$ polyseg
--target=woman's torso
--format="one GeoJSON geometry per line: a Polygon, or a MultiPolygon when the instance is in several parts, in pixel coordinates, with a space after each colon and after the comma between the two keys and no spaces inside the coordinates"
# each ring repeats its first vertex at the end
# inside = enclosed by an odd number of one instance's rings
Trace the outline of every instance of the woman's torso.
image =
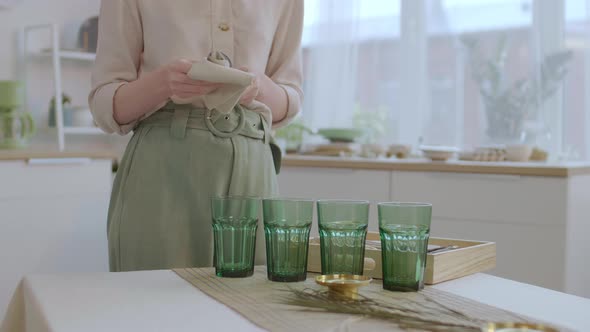
{"type": "Polygon", "coordinates": [[[142,22],[144,45],[143,61],[141,71],[151,71],[179,57],[195,60],[203,60],[212,49],[222,51],[230,58],[234,67],[246,67],[252,72],[264,73],[270,52],[274,36],[281,14],[284,2],[289,0],[178,0],[171,1],[152,0],[137,0],[142,22]]]}

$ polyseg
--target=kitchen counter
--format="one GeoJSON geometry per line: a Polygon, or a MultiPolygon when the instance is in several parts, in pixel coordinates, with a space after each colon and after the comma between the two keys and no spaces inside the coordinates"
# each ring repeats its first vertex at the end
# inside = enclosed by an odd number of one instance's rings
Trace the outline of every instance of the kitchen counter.
{"type": "Polygon", "coordinates": [[[37,145],[21,149],[8,149],[0,150],[0,161],[7,160],[18,160],[41,159],[78,158],[103,159],[110,159],[115,160],[120,157],[119,153],[113,149],[108,147],[76,147],[60,151],[55,146],[48,146],[37,145]]]}
{"type": "MultiPolygon", "coordinates": [[[[573,294],[590,297],[590,265],[579,263],[590,249],[586,234],[590,234],[590,207],[588,203],[590,183],[590,163],[558,163],[470,162],[464,161],[432,162],[424,159],[386,160],[307,156],[286,156],[278,179],[281,195],[288,197],[305,197],[317,199],[361,199],[371,201],[369,231],[378,231],[377,209],[375,203],[393,201],[428,202],[433,204],[431,236],[447,238],[493,241],[497,243],[497,267],[490,273],[507,278],[573,294]],[[551,243],[551,246],[534,246],[533,243],[551,243]],[[558,267],[546,262],[563,262],[558,267]]],[[[318,231],[314,223],[312,234],[318,231]]]]}
{"type": "MultiPolygon", "coordinates": [[[[282,167],[305,167],[328,168],[370,170],[426,172],[444,172],[482,174],[495,174],[550,177],[569,177],[577,175],[590,175],[590,162],[568,162],[556,163],[534,162],[521,163],[515,162],[482,162],[453,160],[445,162],[435,162],[425,159],[379,159],[308,156],[289,154],[283,158],[282,167]]],[[[0,161],[7,160],[49,159],[70,158],[110,159],[116,163],[122,156],[121,150],[108,145],[69,145],[65,151],[59,151],[55,145],[36,144],[22,149],[8,149],[0,150],[0,161]]]]}
{"type": "Polygon", "coordinates": [[[309,167],[372,170],[399,171],[426,172],[441,172],[487,174],[516,175],[550,177],[568,177],[579,175],[590,174],[590,162],[572,162],[556,163],[534,162],[482,162],[453,160],[445,162],[435,162],[425,159],[379,159],[327,157],[292,155],[285,155],[281,166],[288,167],[309,167]]]}

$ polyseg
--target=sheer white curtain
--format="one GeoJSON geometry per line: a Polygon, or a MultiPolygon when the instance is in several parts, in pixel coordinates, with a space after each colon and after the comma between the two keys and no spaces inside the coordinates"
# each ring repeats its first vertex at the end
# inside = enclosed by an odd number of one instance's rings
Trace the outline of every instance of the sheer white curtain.
{"type": "Polygon", "coordinates": [[[309,65],[306,69],[306,99],[305,108],[310,110],[307,120],[311,123],[321,126],[346,127],[352,126],[352,114],[356,100],[358,85],[359,27],[361,23],[358,16],[360,0],[323,0],[306,3],[307,11],[314,13],[315,20],[306,24],[306,38],[305,42],[307,49],[306,55],[309,65]]]}
{"type": "Polygon", "coordinates": [[[386,135],[391,133],[392,124],[390,116],[396,102],[396,94],[399,87],[395,78],[398,64],[398,60],[395,56],[396,41],[399,37],[399,1],[391,0],[306,0],[306,21],[304,34],[305,90],[304,117],[305,123],[315,128],[330,127],[369,127],[371,135],[370,140],[384,140],[386,135]]]}
{"type": "Polygon", "coordinates": [[[522,139],[549,151],[551,159],[590,159],[590,0],[305,0],[306,8],[304,39],[305,100],[303,114],[303,122],[312,127],[364,127],[372,134],[367,140],[381,143],[442,144],[468,148],[495,143],[504,143],[507,123],[524,122],[521,136],[511,132],[509,140],[522,139]],[[490,112],[482,97],[481,84],[474,79],[474,72],[482,69],[472,63],[471,53],[464,43],[465,37],[477,41],[482,60],[490,60],[496,56],[503,40],[507,39],[501,71],[504,91],[515,89],[518,81],[539,75],[541,62],[547,56],[565,49],[573,50],[573,58],[567,63],[568,73],[563,82],[557,82],[557,91],[524,115],[514,110],[510,116],[527,117],[506,122],[490,112]]]}
{"type": "MultiPolygon", "coordinates": [[[[304,122],[313,127],[362,127],[369,133],[364,141],[375,143],[404,143],[416,146],[422,142],[432,144],[461,145],[463,141],[463,131],[456,128],[463,124],[462,97],[462,67],[455,65],[460,55],[451,55],[450,60],[432,71],[435,75],[429,74],[429,61],[437,55],[440,50],[429,47],[429,35],[439,36],[452,30],[446,16],[442,1],[412,0],[306,0],[306,21],[304,35],[305,87],[304,122]],[[439,73],[442,67],[444,74],[439,73]]],[[[451,36],[451,48],[457,49],[458,36],[451,36]]]]}

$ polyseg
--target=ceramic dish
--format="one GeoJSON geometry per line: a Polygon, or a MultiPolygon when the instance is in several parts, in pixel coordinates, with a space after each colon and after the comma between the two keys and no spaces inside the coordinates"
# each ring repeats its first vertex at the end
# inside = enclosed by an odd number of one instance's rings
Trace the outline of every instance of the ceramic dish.
{"type": "Polygon", "coordinates": [[[407,158],[410,154],[412,149],[412,145],[397,144],[393,144],[389,146],[387,153],[387,157],[391,157],[395,156],[396,158],[401,159],[407,158]]]}
{"type": "Polygon", "coordinates": [[[445,146],[424,146],[419,147],[425,157],[430,159],[434,161],[445,161],[452,158],[459,150],[458,148],[445,146]]]}
{"type": "Polygon", "coordinates": [[[524,144],[520,144],[518,145],[508,145],[506,148],[506,159],[510,161],[520,162],[524,162],[529,161],[533,151],[533,146],[524,144]]]}
{"type": "Polygon", "coordinates": [[[367,158],[377,158],[385,154],[386,150],[385,149],[382,145],[378,144],[364,144],[362,145],[361,146],[360,153],[360,157],[367,158]]]}
{"type": "Polygon", "coordinates": [[[363,131],[361,129],[351,128],[322,128],[317,131],[317,133],[332,142],[353,142],[357,139],[363,135],[363,131]]]}
{"type": "Polygon", "coordinates": [[[491,147],[479,147],[472,151],[463,152],[459,154],[459,160],[471,161],[494,162],[504,161],[506,157],[505,147],[501,146],[494,147],[490,146],[491,147]]]}

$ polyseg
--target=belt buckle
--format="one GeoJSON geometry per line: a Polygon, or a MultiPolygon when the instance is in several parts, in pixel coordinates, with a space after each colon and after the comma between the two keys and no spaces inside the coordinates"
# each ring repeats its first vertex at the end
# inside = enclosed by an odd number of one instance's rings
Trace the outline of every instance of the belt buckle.
{"type": "Polygon", "coordinates": [[[230,132],[223,132],[217,129],[212,122],[212,110],[207,109],[205,116],[205,122],[207,129],[211,132],[216,136],[223,138],[230,138],[235,136],[239,134],[243,129],[245,125],[245,110],[241,107],[237,106],[239,118],[240,117],[238,125],[230,132]]]}

